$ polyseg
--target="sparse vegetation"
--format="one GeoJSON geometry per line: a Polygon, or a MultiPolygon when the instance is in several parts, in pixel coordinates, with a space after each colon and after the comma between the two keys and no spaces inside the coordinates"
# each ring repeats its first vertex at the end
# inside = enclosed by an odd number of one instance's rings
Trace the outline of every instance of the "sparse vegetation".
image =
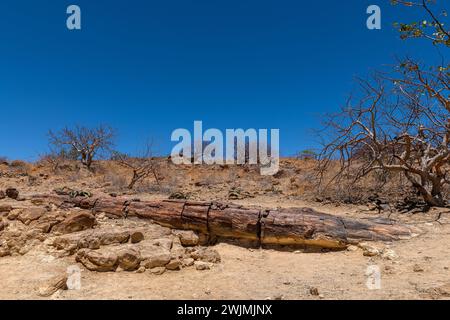
{"type": "MultiPolygon", "coordinates": [[[[411,185],[429,206],[446,206],[444,189],[450,182],[449,175],[450,147],[450,76],[449,67],[444,63],[427,69],[410,58],[401,61],[392,74],[378,73],[368,80],[359,79],[360,91],[350,98],[339,114],[330,115],[324,133],[326,143],[322,151],[319,172],[323,175],[333,161],[338,160],[342,167],[327,183],[336,182],[337,178],[349,178],[352,184],[373,172],[381,176],[394,173],[402,174],[411,185]]],[[[447,43],[448,35],[443,28],[444,24],[430,11],[427,0],[420,5],[433,19],[433,25],[438,31],[433,38],[423,33],[414,37],[424,37],[432,40],[434,44],[447,43]]],[[[403,38],[413,37],[410,33],[404,34],[406,24],[401,30],[403,38]]]]}
{"type": "Polygon", "coordinates": [[[75,128],[64,127],[61,131],[55,132],[50,130],[48,134],[51,145],[57,150],[58,155],[74,157],[81,161],[82,164],[89,169],[91,168],[93,160],[101,153],[109,152],[114,144],[115,131],[111,127],[103,126],[92,128],[76,126],[75,128]]]}

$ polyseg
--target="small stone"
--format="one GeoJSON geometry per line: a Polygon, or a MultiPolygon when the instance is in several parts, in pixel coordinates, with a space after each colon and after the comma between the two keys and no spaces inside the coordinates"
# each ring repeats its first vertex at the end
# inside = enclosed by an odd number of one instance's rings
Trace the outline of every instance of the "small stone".
{"type": "Polygon", "coordinates": [[[206,270],[210,270],[211,266],[210,263],[205,262],[201,261],[195,261],[194,263],[196,270],[200,270],[201,271],[206,270]]]}
{"type": "Polygon", "coordinates": [[[371,257],[380,255],[380,250],[376,247],[367,243],[360,243],[359,246],[363,251],[363,255],[371,257]]]}
{"type": "Polygon", "coordinates": [[[19,196],[19,191],[15,188],[7,188],[5,192],[6,196],[12,199],[17,199],[19,196]]]}
{"type": "Polygon", "coordinates": [[[13,209],[11,205],[0,205],[0,213],[10,213],[13,209]]]}
{"type": "Polygon", "coordinates": [[[191,256],[193,259],[205,262],[217,263],[221,261],[221,258],[219,253],[214,249],[207,247],[198,247],[200,248],[196,248],[192,253],[191,251],[191,256]]]}
{"type": "Polygon", "coordinates": [[[130,238],[131,243],[138,243],[144,240],[144,236],[142,232],[138,231],[135,231],[131,233],[130,238]]]}
{"type": "Polygon", "coordinates": [[[309,291],[311,295],[315,296],[319,296],[319,292],[318,288],[314,287],[311,287],[309,291]]]}
{"type": "Polygon", "coordinates": [[[144,273],[146,270],[146,268],[142,266],[143,267],[139,267],[136,271],[136,273],[144,273]]]}
{"type": "Polygon", "coordinates": [[[423,272],[424,270],[420,265],[416,264],[413,266],[413,271],[416,272],[423,272]]]}
{"type": "Polygon", "coordinates": [[[178,259],[172,259],[166,266],[165,265],[166,269],[174,271],[175,270],[180,270],[182,265],[182,262],[178,259]]]}
{"type": "Polygon", "coordinates": [[[383,250],[381,257],[382,255],[382,259],[383,258],[387,260],[394,260],[398,258],[398,256],[394,250],[390,249],[387,249],[383,250]]]}
{"type": "Polygon", "coordinates": [[[22,209],[13,209],[15,210],[11,210],[8,215],[8,220],[16,220],[22,212],[22,209]]]}
{"type": "Polygon", "coordinates": [[[353,252],[358,250],[358,247],[354,245],[351,245],[347,247],[347,251],[353,252]]]}
{"type": "Polygon", "coordinates": [[[157,275],[162,275],[166,270],[166,268],[164,267],[154,267],[156,268],[152,268],[149,270],[152,274],[157,275]]]}
{"type": "Polygon", "coordinates": [[[193,258],[187,258],[182,260],[182,265],[185,267],[193,266],[195,261],[193,258]]]}

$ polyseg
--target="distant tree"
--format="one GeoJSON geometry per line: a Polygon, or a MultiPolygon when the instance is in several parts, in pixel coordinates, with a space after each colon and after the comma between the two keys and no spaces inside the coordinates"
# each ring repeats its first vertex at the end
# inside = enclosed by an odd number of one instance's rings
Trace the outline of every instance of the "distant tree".
{"type": "Polygon", "coordinates": [[[112,160],[116,161],[122,166],[128,168],[132,170],[132,176],[128,185],[128,189],[133,189],[136,183],[150,176],[153,176],[157,184],[160,185],[159,170],[159,164],[157,160],[153,154],[153,143],[148,142],[143,150],[139,156],[131,156],[123,153],[117,152],[113,152],[112,160]]]}
{"type": "Polygon", "coordinates": [[[303,150],[298,153],[297,158],[302,159],[315,159],[319,156],[318,155],[315,151],[310,149],[305,149],[307,150],[303,150]]]}
{"type": "Polygon", "coordinates": [[[58,132],[54,132],[50,130],[48,134],[50,143],[57,150],[59,155],[75,158],[80,160],[83,165],[90,169],[94,158],[99,155],[100,152],[108,152],[113,147],[115,134],[112,128],[104,126],[100,126],[93,128],[81,127],[77,126],[74,128],[70,128],[66,127],[58,132]]]}

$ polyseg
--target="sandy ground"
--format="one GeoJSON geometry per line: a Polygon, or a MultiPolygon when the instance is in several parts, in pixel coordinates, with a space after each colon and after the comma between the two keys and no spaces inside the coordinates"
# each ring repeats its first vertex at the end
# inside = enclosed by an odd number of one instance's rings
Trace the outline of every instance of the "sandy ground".
{"type": "MultiPolygon", "coordinates": [[[[82,268],[81,290],[59,291],[49,299],[449,299],[445,293],[437,292],[437,288],[450,283],[450,225],[446,224],[447,216],[443,215],[440,222],[425,222],[427,217],[423,216],[415,224],[424,231],[422,235],[413,239],[389,244],[375,244],[380,247],[390,247],[399,257],[393,260],[388,260],[381,257],[364,257],[361,250],[321,253],[290,252],[268,249],[249,249],[224,243],[214,246],[222,256],[222,262],[210,270],[198,271],[193,268],[187,268],[180,271],[169,271],[159,276],[146,273],[125,272],[105,273],[91,272],[82,268]],[[367,267],[377,265],[381,272],[381,289],[369,290],[366,284],[368,277],[366,273],[367,267]],[[321,296],[313,296],[310,292],[310,288],[317,288],[321,296]]],[[[73,257],[54,259],[38,247],[23,256],[4,257],[0,259],[0,274],[2,279],[0,289],[0,299],[42,299],[38,294],[38,288],[48,279],[65,271],[68,266],[75,264],[73,257]]],[[[433,214],[429,213],[427,218],[432,221],[433,214]]]]}
{"type": "MultiPolygon", "coordinates": [[[[337,205],[325,205],[286,194],[291,187],[288,176],[285,180],[285,194],[258,194],[259,186],[255,185],[252,190],[256,196],[234,202],[247,205],[256,205],[268,208],[285,207],[310,207],[323,212],[360,218],[387,217],[404,223],[413,224],[422,230],[422,234],[416,238],[392,243],[377,243],[378,248],[392,248],[398,257],[391,260],[379,256],[371,257],[364,256],[361,249],[336,252],[309,253],[263,249],[250,249],[222,243],[215,246],[223,260],[210,270],[200,271],[191,266],[180,271],[168,271],[161,275],[154,275],[149,272],[112,272],[102,273],[88,271],[81,266],[81,289],[59,291],[50,297],[43,298],[38,295],[38,289],[49,279],[66,271],[69,266],[77,265],[73,257],[56,259],[48,254],[42,244],[22,256],[11,256],[0,258],[0,299],[445,299],[450,299],[450,213],[445,210],[432,210],[427,213],[414,214],[382,213],[367,210],[367,206],[337,205]],[[370,290],[366,285],[368,278],[366,273],[369,266],[377,266],[381,274],[381,285],[379,289],[370,290]],[[311,288],[317,288],[319,295],[311,295],[311,288]]],[[[76,188],[86,188],[98,195],[109,192],[102,184],[105,179],[101,177],[70,179],[58,176],[43,180],[36,185],[30,184],[27,177],[0,178],[0,188],[11,186],[18,187],[23,195],[50,191],[54,188],[66,185],[76,188]]],[[[219,191],[215,186],[206,186],[198,192],[200,198],[209,199],[220,194],[226,194],[224,185],[219,191]]],[[[142,199],[164,198],[168,196],[147,191],[135,194],[142,199]]]]}

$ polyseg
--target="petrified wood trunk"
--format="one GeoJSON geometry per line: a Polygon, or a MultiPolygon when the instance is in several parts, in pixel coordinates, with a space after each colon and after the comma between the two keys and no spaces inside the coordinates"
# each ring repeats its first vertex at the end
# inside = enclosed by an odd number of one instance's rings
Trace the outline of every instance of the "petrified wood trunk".
{"type": "Polygon", "coordinates": [[[183,200],[135,201],[127,199],[109,198],[88,199],[50,196],[46,199],[60,205],[70,205],[98,212],[103,212],[112,217],[123,217],[134,216],[145,219],[150,219],[161,225],[172,228],[194,230],[215,238],[225,238],[255,242],[262,245],[314,246],[323,248],[338,249],[344,248],[348,245],[364,241],[390,241],[410,238],[415,235],[416,229],[405,225],[395,224],[389,220],[381,221],[362,220],[340,217],[318,212],[308,208],[296,208],[272,210],[267,210],[259,208],[248,208],[231,204],[189,201],[183,200]]]}

